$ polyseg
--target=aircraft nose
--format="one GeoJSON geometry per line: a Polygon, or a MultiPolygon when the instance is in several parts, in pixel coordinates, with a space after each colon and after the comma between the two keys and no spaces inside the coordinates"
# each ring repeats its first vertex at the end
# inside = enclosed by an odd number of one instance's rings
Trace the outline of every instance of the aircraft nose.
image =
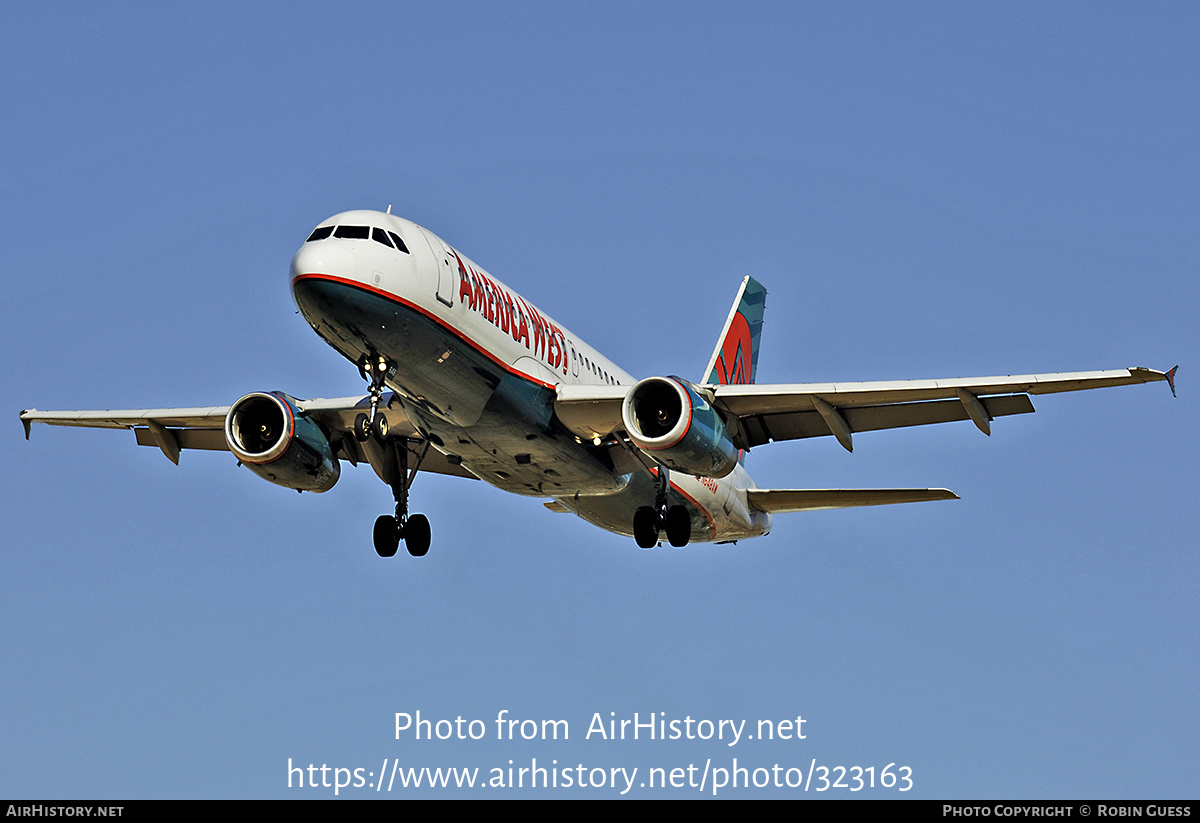
{"type": "Polygon", "coordinates": [[[357,279],[357,260],[353,253],[339,242],[313,241],[304,244],[293,257],[291,265],[291,278],[309,274],[323,274],[350,279],[357,279]]]}

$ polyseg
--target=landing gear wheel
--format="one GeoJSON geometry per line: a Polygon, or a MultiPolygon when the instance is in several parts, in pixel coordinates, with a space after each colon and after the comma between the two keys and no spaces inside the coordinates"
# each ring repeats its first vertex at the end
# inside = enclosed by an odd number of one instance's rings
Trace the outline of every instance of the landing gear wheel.
{"type": "Polygon", "coordinates": [[[416,514],[408,517],[404,529],[404,539],[407,550],[411,556],[418,557],[426,556],[431,542],[431,529],[427,517],[422,514],[416,514]]]}
{"type": "MultiPolygon", "coordinates": [[[[364,440],[373,437],[377,439],[383,457],[381,475],[392,491],[395,502],[395,515],[381,515],[375,522],[374,541],[377,554],[388,557],[395,555],[400,541],[404,541],[408,553],[416,558],[428,554],[431,542],[431,531],[428,518],[420,514],[408,515],[409,488],[430,448],[429,439],[389,436],[387,419],[376,407],[375,389],[377,385],[373,383],[371,415],[358,414],[355,421],[355,434],[364,440]],[[409,461],[414,455],[417,463],[410,470],[409,461]],[[418,450],[413,450],[414,443],[418,450]]],[[[381,375],[386,364],[381,357],[375,375],[381,375]]]]}
{"type": "Polygon", "coordinates": [[[380,413],[376,415],[375,421],[371,426],[371,430],[375,437],[381,442],[386,440],[389,428],[386,416],[380,413]]]}
{"type": "Polygon", "coordinates": [[[670,544],[674,547],[678,548],[686,546],[690,540],[691,530],[691,521],[687,508],[681,505],[671,506],[667,511],[664,526],[670,544]]]}
{"type": "Polygon", "coordinates": [[[654,548],[658,541],[659,532],[656,512],[651,506],[641,506],[634,512],[633,525],[635,540],[638,546],[643,549],[654,548]]]}
{"type": "Polygon", "coordinates": [[[373,532],[374,547],[378,555],[382,557],[393,557],[397,552],[400,537],[395,518],[390,515],[380,515],[375,522],[373,532]]]}

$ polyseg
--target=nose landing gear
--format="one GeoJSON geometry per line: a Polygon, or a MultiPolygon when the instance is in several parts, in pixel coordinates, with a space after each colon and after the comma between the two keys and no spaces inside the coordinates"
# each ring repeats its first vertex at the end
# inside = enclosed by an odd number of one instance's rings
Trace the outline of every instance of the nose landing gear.
{"type": "Polygon", "coordinates": [[[387,417],[378,411],[385,386],[386,376],[395,372],[396,364],[381,355],[363,355],[358,362],[360,373],[369,383],[370,414],[361,413],[355,418],[354,431],[355,437],[361,442],[365,442],[373,435],[381,442],[386,442],[388,433],[387,417]]]}
{"type": "Polygon", "coordinates": [[[427,555],[431,542],[431,527],[425,514],[408,514],[408,493],[412,483],[429,448],[428,440],[389,435],[389,425],[386,417],[379,409],[386,386],[387,377],[396,373],[397,363],[373,351],[358,359],[359,374],[368,382],[369,413],[359,413],[354,420],[353,433],[358,441],[364,443],[373,438],[384,450],[380,474],[392,490],[395,503],[395,514],[378,516],[373,526],[373,546],[380,557],[394,557],[402,540],[410,556],[419,557],[427,555]],[[409,469],[410,458],[415,458],[414,465],[409,469]]]}

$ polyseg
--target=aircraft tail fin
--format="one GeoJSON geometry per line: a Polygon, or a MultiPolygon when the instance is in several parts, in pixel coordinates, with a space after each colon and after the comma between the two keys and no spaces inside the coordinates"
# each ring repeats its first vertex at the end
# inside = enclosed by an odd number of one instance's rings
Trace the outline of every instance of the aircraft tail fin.
{"type": "Polygon", "coordinates": [[[752,277],[746,275],[742,282],[705,373],[704,382],[708,384],[735,385],[753,384],[755,379],[767,289],[752,277]]]}

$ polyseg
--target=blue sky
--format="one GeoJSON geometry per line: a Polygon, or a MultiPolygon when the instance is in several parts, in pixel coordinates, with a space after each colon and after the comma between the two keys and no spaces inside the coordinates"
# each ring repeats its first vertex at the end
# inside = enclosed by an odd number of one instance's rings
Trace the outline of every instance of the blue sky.
{"type": "MultiPolygon", "coordinates": [[[[3,302],[7,473],[0,566],[0,795],[38,797],[328,797],[332,790],[288,788],[287,763],[378,770],[386,757],[417,767],[558,768],[710,768],[911,767],[916,797],[1194,797],[1198,758],[1197,445],[1191,369],[1200,359],[1196,330],[1200,14],[1192,4],[702,4],[381,4],[9,6],[0,40],[3,163],[0,229],[9,293],[3,302]],[[998,420],[989,439],[968,423],[862,435],[848,455],[832,439],[756,448],[748,464],[761,487],[948,486],[962,501],[780,516],[770,537],[729,546],[650,550],[479,483],[422,475],[412,502],[434,525],[430,556],[382,561],[371,551],[370,524],[392,501],[369,469],[348,469],[331,493],[303,496],[268,484],[218,454],[185,453],[178,468],[122,432],[38,428],[25,444],[17,410],[228,404],[249,391],[280,389],[303,398],[357,393],[358,373],[307,329],[288,295],[287,262],[314,224],[343,209],[388,207],[440,235],[637,376],[675,373],[699,379],[740,278],[751,273],[769,288],[759,383],[949,377],[1181,364],[1179,400],[1160,385],[1035,398],[1038,414],[998,420]],[[632,717],[805,721],[805,740],[585,740],[592,717],[632,717]],[[395,739],[396,712],[486,722],[486,740],[395,739]],[[514,719],[567,719],[569,741],[496,741],[494,719],[503,709],[514,719]]],[[[610,787],[443,791],[431,796],[618,796],[610,787]]],[[[722,796],[823,796],[784,789],[737,788],[722,796]]],[[[697,788],[633,788],[633,796],[693,797],[697,788]]],[[[833,796],[898,796],[882,788],[833,796]]]]}

